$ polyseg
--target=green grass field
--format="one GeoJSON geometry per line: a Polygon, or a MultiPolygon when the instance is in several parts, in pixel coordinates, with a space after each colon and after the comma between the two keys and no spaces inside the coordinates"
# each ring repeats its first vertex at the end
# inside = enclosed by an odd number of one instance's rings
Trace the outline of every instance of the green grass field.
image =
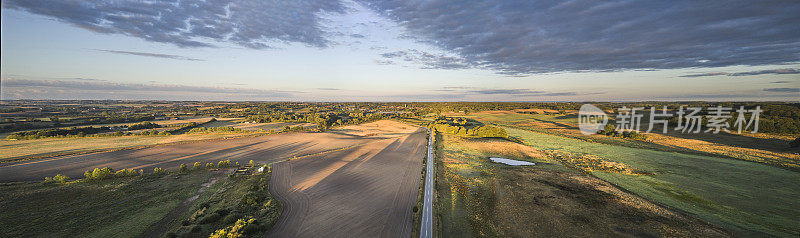
{"type": "Polygon", "coordinates": [[[436,210],[439,235],[443,237],[576,237],[597,236],[612,237],[628,235],[646,237],[674,236],[679,237],[692,235],[704,237],[724,236],[723,232],[696,219],[688,219],[684,216],[666,215],[655,206],[641,199],[628,199],[627,193],[614,189],[603,188],[605,183],[590,177],[577,170],[566,167],[553,158],[527,146],[500,139],[469,139],[446,135],[437,137],[437,193],[436,210]],[[489,157],[499,157],[537,163],[529,166],[512,166],[491,162],[489,157]]]}
{"type": "Polygon", "coordinates": [[[117,178],[98,181],[77,181],[63,184],[21,183],[0,185],[0,233],[12,237],[131,237],[173,235],[184,237],[208,237],[212,232],[231,226],[239,219],[255,218],[256,222],[244,230],[250,235],[263,235],[278,220],[283,206],[268,193],[269,173],[228,177],[230,170],[210,171],[203,170],[189,173],[175,173],[117,178]]]}
{"type": "Polygon", "coordinates": [[[113,179],[99,182],[75,183],[64,185],[45,185],[38,183],[14,184],[0,185],[0,233],[12,237],[137,237],[181,202],[194,195],[202,183],[206,182],[211,177],[211,173],[199,172],[183,176],[177,179],[172,176],[150,176],[113,179]]]}
{"type": "Polygon", "coordinates": [[[756,163],[736,160],[617,146],[595,143],[511,128],[506,128],[512,136],[520,137],[536,149],[562,151],[595,155],[607,160],[622,163],[655,174],[651,175],[625,175],[612,173],[594,172],[593,175],[648,199],[695,215],[703,219],[730,229],[737,233],[755,235],[796,236],[800,231],[797,221],[800,216],[800,190],[800,173],[756,163]]]}

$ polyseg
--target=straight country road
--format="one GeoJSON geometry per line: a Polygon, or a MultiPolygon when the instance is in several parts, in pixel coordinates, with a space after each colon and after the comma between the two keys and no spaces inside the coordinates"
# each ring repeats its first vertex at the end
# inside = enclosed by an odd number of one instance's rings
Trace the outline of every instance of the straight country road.
{"type": "Polygon", "coordinates": [[[432,212],[433,206],[433,191],[435,174],[434,173],[434,158],[433,149],[434,135],[430,129],[427,128],[429,135],[427,150],[427,157],[425,179],[424,195],[422,219],[420,234],[420,238],[429,238],[433,237],[433,216],[432,212]]]}

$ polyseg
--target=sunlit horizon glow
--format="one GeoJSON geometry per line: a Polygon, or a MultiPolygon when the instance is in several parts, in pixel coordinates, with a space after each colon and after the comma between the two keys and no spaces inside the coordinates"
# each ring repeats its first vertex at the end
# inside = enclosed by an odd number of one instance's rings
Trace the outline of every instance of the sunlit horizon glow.
{"type": "Polygon", "coordinates": [[[378,1],[309,1],[276,3],[268,1],[209,1],[190,6],[173,3],[127,1],[80,3],[53,1],[3,0],[2,15],[2,47],[0,74],[0,99],[68,99],[259,101],[800,101],[800,14],[800,3],[790,1],[756,4],[741,2],[717,1],[702,5],[689,1],[660,2],[654,1],[603,3],[576,1],[476,1],[461,5],[442,1],[425,1],[421,5],[378,1]]]}

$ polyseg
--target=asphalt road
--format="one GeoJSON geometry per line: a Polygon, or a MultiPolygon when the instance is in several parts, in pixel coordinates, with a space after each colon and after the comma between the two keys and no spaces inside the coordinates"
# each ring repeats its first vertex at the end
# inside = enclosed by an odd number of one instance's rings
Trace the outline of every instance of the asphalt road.
{"type": "Polygon", "coordinates": [[[428,130],[429,136],[427,151],[426,174],[425,180],[424,195],[422,219],[420,234],[420,238],[427,238],[434,237],[433,230],[433,216],[432,212],[433,206],[433,200],[434,180],[435,176],[433,171],[434,165],[433,142],[434,136],[429,128],[428,130]]]}

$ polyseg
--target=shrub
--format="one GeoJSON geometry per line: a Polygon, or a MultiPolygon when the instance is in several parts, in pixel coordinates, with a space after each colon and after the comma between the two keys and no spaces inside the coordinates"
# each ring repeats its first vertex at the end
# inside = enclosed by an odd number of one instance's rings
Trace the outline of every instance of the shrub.
{"type": "Polygon", "coordinates": [[[51,178],[52,177],[46,177],[45,179],[45,183],[54,183],[65,184],[70,178],[60,174],[57,174],[57,175],[51,178]]]}
{"type": "Polygon", "coordinates": [[[159,125],[154,123],[148,122],[141,122],[143,123],[134,124],[129,126],[128,129],[128,130],[132,130],[149,129],[162,127],[159,125]]]}
{"type": "Polygon", "coordinates": [[[234,223],[239,219],[240,215],[236,213],[231,213],[227,215],[222,219],[222,223],[225,224],[230,224],[234,223]]]}
{"type": "Polygon", "coordinates": [[[221,217],[222,216],[218,213],[211,213],[201,218],[198,222],[198,223],[202,224],[206,224],[214,222],[220,219],[221,217]]]}
{"type": "Polygon", "coordinates": [[[219,161],[217,167],[220,168],[225,168],[230,166],[230,160],[226,160],[224,161],[219,161]]]}
{"type": "Polygon", "coordinates": [[[647,136],[643,134],[639,133],[635,131],[626,131],[622,133],[622,137],[625,138],[637,140],[646,140],[647,138],[647,136]]]}
{"type": "Polygon", "coordinates": [[[167,173],[167,171],[166,170],[162,168],[156,167],[153,172],[156,175],[162,175],[167,173]]]}
{"type": "Polygon", "coordinates": [[[214,163],[207,163],[206,165],[206,169],[214,169],[214,163]]]}
{"type": "Polygon", "coordinates": [[[111,178],[115,176],[114,170],[109,167],[105,167],[103,168],[95,168],[94,170],[88,171],[84,174],[88,180],[101,180],[111,178]]]}
{"type": "Polygon", "coordinates": [[[248,218],[243,218],[237,220],[234,225],[221,229],[217,230],[208,237],[213,238],[227,238],[244,237],[244,236],[255,228],[256,219],[252,218],[246,219],[248,218]]]}
{"type": "Polygon", "coordinates": [[[800,148],[800,137],[797,138],[788,144],[792,148],[800,148]]]}
{"type": "Polygon", "coordinates": [[[132,177],[140,175],[138,171],[131,169],[124,169],[117,171],[115,174],[116,177],[132,177]]]}
{"type": "Polygon", "coordinates": [[[181,173],[185,173],[189,171],[188,167],[187,165],[182,163],[180,166],[179,171],[181,173]]]}
{"type": "Polygon", "coordinates": [[[202,167],[202,163],[198,162],[195,162],[192,169],[195,170],[200,170],[202,167]]]}
{"type": "Polygon", "coordinates": [[[226,132],[234,132],[238,133],[247,132],[240,128],[228,127],[213,127],[209,128],[205,127],[198,127],[190,130],[188,133],[205,133],[226,132]]]}
{"type": "Polygon", "coordinates": [[[203,207],[203,208],[196,211],[189,217],[189,221],[192,222],[196,221],[196,220],[204,214],[207,208],[205,207],[203,207]]]}
{"type": "Polygon", "coordinates": [[[248,164],[250,167],[254,167],[255,165],[254,161],[252,160],[250,160],[248,164]]]}

